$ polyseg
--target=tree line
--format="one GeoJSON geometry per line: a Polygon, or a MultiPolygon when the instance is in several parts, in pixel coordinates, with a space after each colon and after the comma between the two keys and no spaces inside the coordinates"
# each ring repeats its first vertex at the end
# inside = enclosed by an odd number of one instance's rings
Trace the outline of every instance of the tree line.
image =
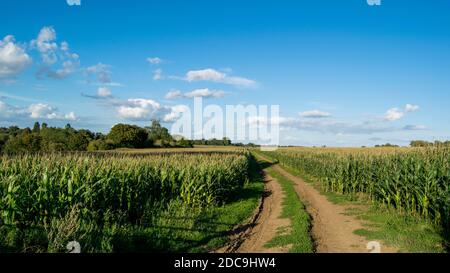
{"type": "MultiPolygon", "coordinates": [[[[86,129],[75,130],[69,123],[63,128],[51,127],[44,123],[36,122],[32,128],[26,128],[22,129],[16,126],[12,126],[8,128],[0,128],[0,152],[7,153],[46,152],[85,151],[110,150],[118,148],[141,148],[164,147],[193,147],[194,145],[239,146],[244,146],[244,144],[240,143],[233,144],[229,139],[189,140],[182,137],[175,137],[170,134],[167,128],[163,127],[158,120],[152,120],[150,126],[142,127],[126,124],[117,124],[113,126],[108,134],[96,133],[86,129]]],[[[257,146],[250,143],[245,146],[257,146]]]]}
{"type": "Polygon", "coordinates": [[[449,140],[445,141],[437,141],[431,142],[420,140],[413,140],[415,141],[411,141],[410,146],[413,147],[440,147],[445,146],[450,147],[450,142],[449,140]]]}

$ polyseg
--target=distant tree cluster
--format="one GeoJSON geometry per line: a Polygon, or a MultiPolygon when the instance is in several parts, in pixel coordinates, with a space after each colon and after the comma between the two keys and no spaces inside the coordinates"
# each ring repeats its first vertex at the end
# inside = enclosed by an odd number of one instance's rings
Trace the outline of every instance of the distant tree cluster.
{"type": "Polygon", "coordinates": [[[434,147],[439,147],[443,146],[450,147],[450,141],[439,141],[431,142],[420,140],[413,140],[415,141],[411,141],[410,146],[413,147],[431,147],[436,146],[434,147]]]}
{"type": "Polygon", "coordinates": [[[375,147],[399,147],[399,145],[389,144],[391,143],[388,143],[380,145],[375,145],[375,147]]]}
{"type": "Polygon", "coordinates": [[[90,142],[103,137],[103,135],[98,133],[94,133],[88,130],[75,130],[68,124],[63,128],[50,127],[45,123],[41,125],[36,121],[32,129],[28,128],[22,129],[16,126],[14,126],[7,128],[0,128],[0,151],[7,153],[36,152],[44,151],[44,152],[67,151],[81,151],[86,150],[90,142]]]}
{"type": "Polygon", "coordinates": [[[228,146],[232,145],[232,144],[231,140],[225,137],[221,139],[219,139],[213,138],[208,140],[204,139],[198,140],[193,140],[193,144],[196,145],[205,145],[224,146],[228,146]]]}
{"type": "Polygon", "coordinates": [[[173,136],[169,133],[168,129],[164,127],[156,120],[152,120],[150,126],[142,127],[126,124],[117,124],[113,126],[108,134],[96,133],[83,129],[77,130],[73,128],[68,123],[64,128],[50,127],[44,122],[41,126],[39,122],[34,123],[33,129],[27,128],[21,129],[17,126],[13,126],[8,128],[0,128],[0,152],[7,153],[46,152],[81,151],[89,151],[110,150],[118,148],[140,148],[163,147],[192,147],[196,145],[258,147],[258,145],[251,143],[246,144],[240,143],[232,143],[231,140],[225,137],[221,139],[197,140],[189,140],[179,136],[173,136]]]}
{"type": "Polygon", "coordinates": [[[193,140],[190,142],[194,145],[202,145],[221,146],[226,146],[253,147],[258,147],[260,146],[252,143],[245,144],[241,143],[231,143],[233,142],[229,139],[225,137],[221,139],[219,139],[213,138],[208,140],[204,139],[198,140],[193,140]]]}
{"type": "Polygon", "coordinates": [[[117,148],[139,148],[162,147],[193,147],[192,141],[181,138],[176,140],[169,134],[168,129],[163,127],[158,121],[153,120],[150,126],[142,128],[136,125],[118,124],[111,128],[110,132],[106,135],[99,133],[95,133],[85,129],[77,130],[73,128],[68,123],[64,128],[50,127],[45,123],[41,124],[37,121],[32,129],[28,128],[21,129],[17,126],[13,126],[8,128],[0,128],[0,152],[7,153],[42,152],[84,151],[110,150],[117,148]]]}

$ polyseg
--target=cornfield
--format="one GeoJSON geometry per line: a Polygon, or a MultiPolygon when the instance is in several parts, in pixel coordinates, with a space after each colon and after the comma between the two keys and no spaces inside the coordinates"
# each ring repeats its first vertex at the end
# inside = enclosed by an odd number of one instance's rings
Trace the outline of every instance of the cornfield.
{"type": "Polygon", "coordinates": [[[265,155],[277,160],[283,165],[315,178],[320,181],[325,190],[354,196],[361,193],[369,197],[372,201],[402,210],[430,220],[439,225],[443,226],[444,230],[449,231],[450,215],[450,148],[414,149],[392,149],[388,151],[380,149],[343,150],[331,149],[304,149],[283,149],[273,152],[266,152],[265,155]]]}
{"type": "Polygon", "coordinates": [[[248,179],[250,154],[242,152],[234,153],[172,154],[141,155],[117,154],[68,154],[0,156],[0,235],[9,236],[4,230],[13,230],[20,231],[37,228],[42,230],[52,224],[55,219],[63,219],[71,215],[75,209],[81,217],[88,218],[101,228],[108,217],[119,217],[124,223],[137,224],[145,221],[145,216],[149,211],[156,210],[176,199],[187,207],[205,207],[219,205],[230,199],[244,184],[248,179]]]}

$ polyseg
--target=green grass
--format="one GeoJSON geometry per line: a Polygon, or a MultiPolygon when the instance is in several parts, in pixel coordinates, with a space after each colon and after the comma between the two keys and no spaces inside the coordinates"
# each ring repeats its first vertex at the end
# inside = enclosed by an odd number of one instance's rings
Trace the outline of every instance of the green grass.
{"type": "Polygon", "coordinates": [[[293,184],[286,178],[271,168],[267,168],[268,173],[280,183],[284,193],[285,194],[282,205],[282,213],[281,218],[289,219],[291,224],[290,228],[280,228],[278,231],[278,235],[266,244],[267,248],[283,246],[290,246],[289,252],[296,253],[312,253],[314,250],[313,243],[310,234],[310,216],[306,211],[305,207],[296,194],[293,184]]]}
{"type": "MultiPolygon", "coordinates": [[[[389,208],[377,205],[362,198],[357,198],[353,196],[324,191],[322,186],[316,179],[309,175],[301,174],[298,170],[282,165],[284,169],[297,176],[313,186],[332,203],[344,205],[355,205],[361,207],[360,209],[352,208],[347,210],[346,214],[362,219],[366,223],[363,229],[355,230],[354,233],[365,237],[369,240],[379,240],[390,246],[397,248],[402,252],[423,253],[440,253],[445,252],[449,247],[442,230],[440,228],[426,220],[409,214],[404,213],[399,210],[389,208]]],[[[269,157],[266,153],[264,156],[269,157]]]]}
{"type": "Polygon", "coordinates": [[[388,245],[397,248],[401,252],[418,253],[440,253],[445,252],[445,240],[442,234],[442,229],[425,219],[408,214],[398,210],[375,204],[362,198],[358,199],[352,196],[323,191],[318,182],[313,182],[313,178],[309,177],[308,180],[317,189],[331,202],[337,204],[358,206],[361,208],[350,208],[346,210],[346,214],[364,220],[364,228],[359,230],[355,230],[354,233],[365,237],[369,240],[378,240],[382,241],[388,245]]]}
{"type": "Polygon", "coordinates": [[[361,213],[357,216],[368,222],[363,229],[355,230],[354,233],[365,237],[370,240],[382,240],[390,245],[400,249],[400,252],[425,253],[441,253],[446,252],[444,245],[445,241],[437,228],[432,224],[419,218],[401,214],[397,212],[379,208],[372,207],[367,211],[361,213]]]}

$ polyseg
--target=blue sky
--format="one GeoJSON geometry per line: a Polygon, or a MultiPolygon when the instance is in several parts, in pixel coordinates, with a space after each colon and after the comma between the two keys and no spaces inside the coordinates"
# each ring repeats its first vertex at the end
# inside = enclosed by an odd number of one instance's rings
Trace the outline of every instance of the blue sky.
{"type": "Polygon", "coordinates": [[[414,139],[438,140],[450,139],[450,15],[450,2],[445,0],[428,1],[382,0],[380,6],[369,6],[365,0],[325,1],[115,1],[81,0],[80,5],[70,5],[64,0],[33,1],[19,0],[5,0],[0,3],[2,14],[0,30],[0,126],[31,126],[36,120],[60,127],[69,122],[75,127],[107,132],[112,125],[122,122],[144,125],[152,118],[161,118],[168,127],[185,108],[192,106],[192,95],[204,96],[204,104],[253,104],[280,105],[281,144],[300,145],[359,146],[389,142],[404,145],[414,139]]]}

